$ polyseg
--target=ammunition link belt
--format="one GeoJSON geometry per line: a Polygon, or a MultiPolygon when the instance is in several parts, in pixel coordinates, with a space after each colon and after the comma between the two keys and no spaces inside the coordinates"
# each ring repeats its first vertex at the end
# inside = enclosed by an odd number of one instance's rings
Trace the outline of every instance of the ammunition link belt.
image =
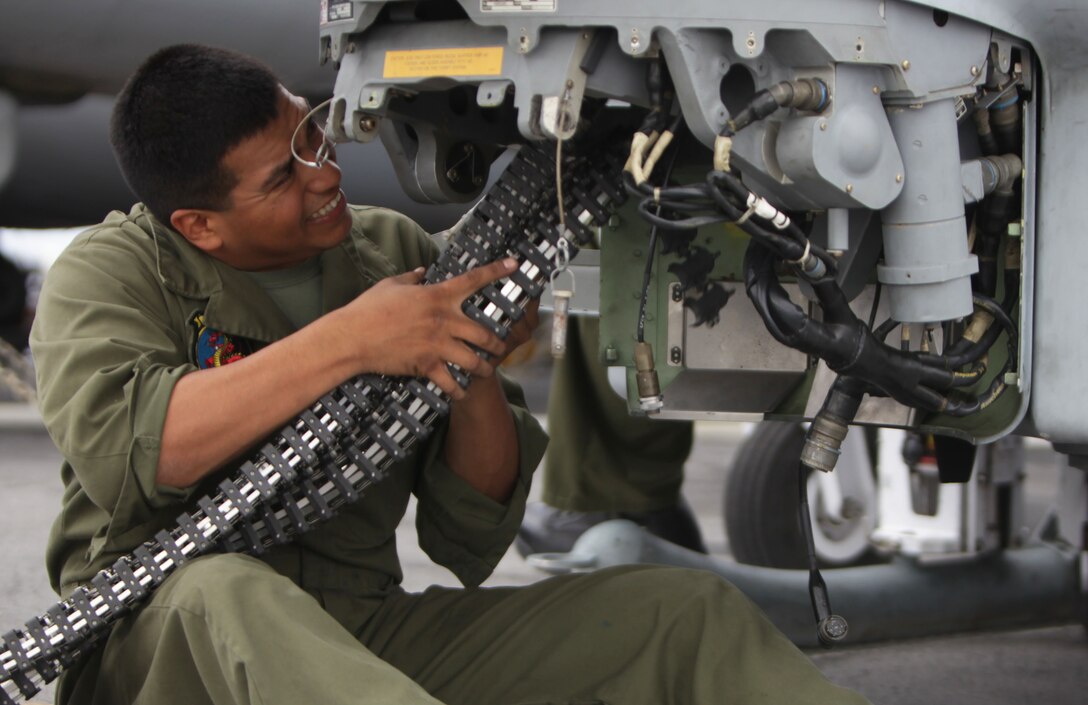
{"type": "MultiPolygon", "coordinates": [[[[112,625],[143,602],[175,570],[196,557],[218,550],[259,554],[335,516],[339,507],[355,501],[370,484],[382,480],[392,463],[406,459],[416,444],[426,439],[449,408],[450,398],[430,380],[361,374],[330,391],[272,437],[218,487],[219,493],[199,499],[193,512],[180,515],[173,531],[162,531],[75,590],[70,597],[0,638],[0,705],[9,705],[36,694],[108,632],[112,625]]],[[[622,157],[612,152],[568,157],[563,166],[564,232],[560,234],[554,154],[527,145],[520,152],[451,238],[448,247],[424,275],[426,285],[441,282],[504,256],[516,257],[520,266],[506,279],[483,288],[463,303],[463,312],[504,339],[527,305],[544,290],[554,266],[560,236],[571,242],[571,252],[592,239],[592,228],[608,221],[610,205],[622,203],[626,195],[620,183],[622,157]]],[[[452,363],[449,368],[457,383],[467,388],[471,377],[452,363]]]]}

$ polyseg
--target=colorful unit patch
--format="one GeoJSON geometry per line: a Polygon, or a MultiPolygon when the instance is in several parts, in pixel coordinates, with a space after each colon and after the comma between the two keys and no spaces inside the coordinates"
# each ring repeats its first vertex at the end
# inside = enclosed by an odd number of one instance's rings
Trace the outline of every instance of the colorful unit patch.
{"type": "Polygon", "coordinates": [[[237,341],[224,333],[207,327],[203,314],[195,314],[190,322],[196,330],[196,337],[194,355],[194,360],[200,369],[223,366],[240,360],[249,353],[248,346],[242,339],[237,341]]]}

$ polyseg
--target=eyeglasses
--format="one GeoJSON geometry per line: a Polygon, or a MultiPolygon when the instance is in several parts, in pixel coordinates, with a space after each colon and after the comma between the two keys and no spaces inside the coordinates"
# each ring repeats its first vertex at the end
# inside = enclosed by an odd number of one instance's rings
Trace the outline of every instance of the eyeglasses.
{"type": "Polygon", "coordinates": [[[318,105],[308,112],[295,129],[291,141],[291,153],[294,159],[305,166],[317,169],[321,169],[330,160],[333,143],[329,136],[329,121],[332,113],[326,113],[323,120],[314,118],[320,113],[331,105],[333,98],[329,98],[318,105]],[[296,146],[299,142],[299,133],[312,123],[321,131],[321,144],[313,152],[314,157],[312,160],[304,158],[297,150],[296,146]]]}

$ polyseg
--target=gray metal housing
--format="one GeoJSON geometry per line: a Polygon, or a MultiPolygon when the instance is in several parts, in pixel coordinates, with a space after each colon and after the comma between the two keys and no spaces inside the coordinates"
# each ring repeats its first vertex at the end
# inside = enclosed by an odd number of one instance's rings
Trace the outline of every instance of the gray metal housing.
{"type": "MultiPolygon", "coordinates": [[[[958,144],[944,117],[914,131],[941,137],[934,147],[940,158],[907,159],[904,132],[888,115],[951,114],[958,119],[964,103],[992,72],[1024,71],[1021,80],[1036,93],[1025,111],[1020,357],[1018,408],[996,428],[966,430],[965,435],[982,441],[1019,429],[1072,447],[1088,444],[1088,425],[1076,411],[1088,392],[1088,376],[1078,363],[1086,341],[1076,292],[1088,244],[1069,231],[1078,197],[1074,175],[1086,152],[1074,130],[1086,105],[1088,9],[1071,8],[1057,0],[941,0],[926,5],[894,0],[772,0],[758,4],[699,0],[590,0],[508,4],[469,0],[460,3],[468,19],[435,23],[423,32],[418,24],[396,22],[400,14],[409,15],[412,3],[352,1],[349,18],[341,1],[338,18],[323,24],[323,52],[340,66],[336,89],[339,137],[364,140],[375,136],[365,118],[385,114],[413,121],[416,132],[459,116],[399,115],[395,96],[469,85],[476,99],[466,121],[478,123],[474,109],[499,109],[511,91],[517,139],[541,139],[561,129],[559,118],[542,119],[548,98],[572,108],[563,86],[585,50],[587,30],[614,32],[597,69],[573,95],[604,96],[638,104],[647,102],[637,61],[660,53],[668,62],[687,124],[700,140],[709,145],[730,115],[722,96],[750,79],[752,91],[796,77],[819,77],[832,87],[833,105],[821,115],[779,113],[739,134],[734,153],[752,187],[783,207],[832,212],[883,212],[885,257],[879,278],[900,291],[896,318],[921,321],[949,319],[964,313],[964,285],[974,265],[962,235],[962,183],[955,163],[971,157],[970,145],[958,144]],[[459,46],[502,46],[504,53],[499,74],[383,79],[385,51],[459,46]],[[904,227],[922,243],[898,247],[890,230],[904,227]],[[923,286],[906,282],[924,271],[923,286]],[[927,207],[918,209],[919,193],[928,197],[927,207]]],[[[420,169],[420,157],[440,153],[442,130],[420,139],[431,146],[411,153],[419,196],[442,199],[441,171],[420,169]]]]}

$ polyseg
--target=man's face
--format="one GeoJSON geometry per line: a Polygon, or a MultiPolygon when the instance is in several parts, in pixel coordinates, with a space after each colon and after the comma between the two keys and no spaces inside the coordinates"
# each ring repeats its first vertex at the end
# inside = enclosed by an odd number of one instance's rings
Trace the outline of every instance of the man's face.
{"type": "MultiPolygon", "coordinates": [[[[335,163],[335,152],[320,169],[307,166],[292,158],[290,146],[295,129],[310,109],[304,100],[282,89],[278,116],[268,127],[232,148],[222,162],[239,180],[229,195],[230,208],[217,214],[217,232],[222,244],[213,255],[235,268],[249,271],[277,269],[297,264],[340,243],[349,232],[351,221],[344,194],[340,189],[341,172],[335,163]]],[[[321,129],[312,123],[299,131],[295,149],[304,159],[313,160],[314,152],[321,142],[321,129]]]]}

